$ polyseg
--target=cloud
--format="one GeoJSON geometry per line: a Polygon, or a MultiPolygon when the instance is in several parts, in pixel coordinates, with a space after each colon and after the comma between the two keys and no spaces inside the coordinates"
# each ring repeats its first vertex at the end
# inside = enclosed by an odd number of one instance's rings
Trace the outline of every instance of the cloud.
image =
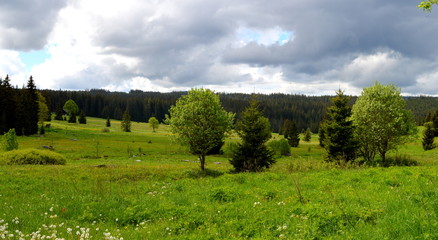
{"type": "MultiPolygon", "coordinates": [[[[46,49],[51,56],[27,72],[43,82],[39,84],[42,88],[67,89],[105,88],[124,91],[134,88],[145,90],[185,90],[195,86],[209,86],[217,90],[247,92],[297,92],[307,94],[320,94],[333,93],[341,85],[353,93],[360,93],[360,88],[370,85],[376,80],[397,85],[413,94],[427,92],[435,94],[424,87],[433,80],[438,67],[438,50],[435,46],[438,32],[438,13],[425,14],[409,2],[378,1],[374,0],[353,2],[345,0],[321,1],[281,1],[268,2],[259,0],[213,1],[189,0],[180,1],[102,0],[89,1],[85,0],[69,1],[41,0],[33,1],[26,7],[24,0],[0,4],[0,18],[9,18],[0,22],[0,29],[7,37],[0,41],[0,48],[12,50],[46,49]]],[[[15,61],[19,69],[21,61],[15,61]]]]}
{"type": "Polygon", "coordinates": [[[21,0],[15,0],[13,1],[0,1],[0,31],[3,35],[0,39],[0,47],[9,49],[22,50],[26,51],[43,48],[46,44],[47,38],[56,22],[58,11],[66,5],[67,0],[37,0],[33,1],[21,0]]]}

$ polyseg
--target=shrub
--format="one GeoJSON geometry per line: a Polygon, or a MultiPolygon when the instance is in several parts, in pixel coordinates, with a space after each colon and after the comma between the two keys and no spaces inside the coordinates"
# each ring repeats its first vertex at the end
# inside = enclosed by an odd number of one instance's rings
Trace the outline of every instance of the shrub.
{"type": "Polygon", "coordinates": [[[0,163],[4,164],[13,165],[24,165],[28,164],[35,165],[64,165],[66,162],[66,158],[60,154],[46,150],[28,149],[22,150],[15,150],[2,154],[0,158],[0,163]]]}
{"type": "Polygon", "coordinates": [[[271,150],[275,152],[276,155],[283,156],[290,156],[291,154],[290,146],[287,140],[285,139],[282,139],[278,140],[274,140],[269,142],[268,145],[271,149],[271,150]]]}
{"type": "Polygon", "coordinates": [[[16,134],[15,129],[11,129],[6,133],[4,134],[3,139],[3,146],[4,150],[9,151],[16,149],[18,149],[18,145],[17,138],[16,134]]]}

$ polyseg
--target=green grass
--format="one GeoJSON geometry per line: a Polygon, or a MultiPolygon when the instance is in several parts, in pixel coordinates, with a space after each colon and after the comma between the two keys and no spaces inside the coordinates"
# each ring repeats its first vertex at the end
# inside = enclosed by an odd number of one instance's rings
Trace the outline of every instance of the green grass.
{"type": "MultiPolygon", "coordinates": [[[[0,239],[42,239],[47,236],[69,239],[106,239],[165,239],[411,239],[438,239],[438,179],[437,150],[423,152],[419,140],[399,150],[398,154],[406,154],[419,162],[421,166],[380,168],[340,168],[322,161],[323,149],[319,148],[316,134],[309,143],[301,141],[299,148],[292,148],[292,156],[279,158],[276,163],[268,172],[232,174],[228,159],[228,152],[225,143],[225,155],[207,156],[207,172],[201,173],[195,156],[189,154],[173,140],[166,126],[161,125],[155,134],[145,123],[133,123],[131,134],[120,132],[120,122],[113,121],[109,132],[102,132],[106,120],[88,118],[88,125],[70,124],[53,120],[51,129],[43,137],[19,137],[19,148],[40,148],[44,146],[53,146],[55,151],[67,157],[67,164],[62,166],[0,166],[0,239]]],[[[237,141],[236,135],[226,141],[237,141]]]]}

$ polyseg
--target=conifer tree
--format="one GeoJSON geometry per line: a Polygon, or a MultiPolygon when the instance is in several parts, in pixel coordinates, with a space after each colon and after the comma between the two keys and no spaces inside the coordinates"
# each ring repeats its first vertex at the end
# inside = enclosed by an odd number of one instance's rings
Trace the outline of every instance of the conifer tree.
{"type": "Polygon", "coordinates": [[[64,120],[63,115],[63,110],[61,106],[58,106],[56,110],[56,114],[54,119],[57,120],[63,121],[64,120]]]}
{"type": "Polygon", "coordinates": [[[284,133],[284,137],[288,142],[291,147],[298,147],[300,139],[298,129],[296,124],[295,121],[287,119],[284,123],[283,125],[284,133]]]}
{"type": "Polygon", "coordinates": [[[241,172],[245,171],[256,172],[261,171],[275,163],[274,154],[271,150],[267,148],[266,143],[271,137],[271,130],[269,120],[263,116],[259,109],[258,102],[254,99],[252,99],[248,108],[247,107],[238,121],[236,127],[237,132],[242,141],[240,144],[239,142],[237,148],[233,153],[232,159],[229,161],[234,167],[237,172],[241,172]]]}
{"type": "Polygon", "coordinates": [[[433,127],[433,123],[431,122],[426,122],[424,125],[425,129],[424,130],[422,142],[423,149],[426,151],[429,150],[436,148],[436,143],[435,145],[434,140],[435,134],[434,136],[435,130],[433,127]]]}
{"type": "Polygon", "coordinates": [[[307,142],[310,142],[311,138],[311,133],[310,128],[307,128],[304,133],[304,137],[303,140],[307,142]]]}
{"type": "Polygon", "coordinates": [[[356,154],[358,147],[358,143],[354,137],[354,130],[353,123],[350,119],[352,112],[352,108],[348,104],[350,97],[344,95],[342,90],[336,91],[337,97],[332,98],[333,106],[328,108],[327,117],[326,121],[321,125],[325,128],[323,130],[325,134],[324,147],[327,153],[326,158],[327,161],[344,162],[348,162],[352,161],[356,158],[356,154]]]}
{"type": "Polygon", "coordinates": [[[78,120],[79,124],[85,124],[87,123],[86,116],[85,112],[82,110],[79,116],[78,120]]]}
{"type": "Polygon", "coordinates": [[[107,117],[106,123],[106,127],[111,127],[110,117],[107,117]]]}
{"type": "Polygon", "coordinates": [[[127,108],[123,114],[122,118],[121,127],[122,131],[126,132],[130,132],[131,130],[131,119],[130,114],[128,109],[127,108]]]}

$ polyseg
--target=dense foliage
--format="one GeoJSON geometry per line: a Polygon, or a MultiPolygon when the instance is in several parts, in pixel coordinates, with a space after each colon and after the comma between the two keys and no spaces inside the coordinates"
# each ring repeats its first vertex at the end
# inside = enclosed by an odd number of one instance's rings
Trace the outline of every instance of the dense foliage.
{"type": "Polygon", "coordinates": [[[10,151],[1,155],[0,160],[0,164],[15,165],[25,165],[29,164],[34,165],[64,165],[66,162],[66,158],[58,153],[47,150],[27,149],[17,150],[10,151]]]}
{"type": "Polygon", "coordinates": [[[209,89],[193,89],[176,101],[176,104],[170,108],[168,117],[165,122],[170,125],[172,131],[176,136],[178,141],[182,144],[189,147],[190,152],[199,156],[201,170],[205,170],[205,157],[210,150],[224,141],[226,133],[230,132],[234,118],[234,114],[226,112],[220,103],[219,96],[210,90],[209,89]]]}
{"type": "Polygon", "coordinates": [[[326,158],[327,161],[342,162],[350,162],[354,160],[357,154],[358,143],[354,137],[354,132],[353,121],[350,119],[351,115],[351,107],[349,104],[350,97],[344,95],[343,91],[339,90],[336,92],[337,96],[332,99],[333,106],[329,107],[327,113],[327,118],[322,125],[320,134],[322,145],[325,149],[327,153],[326,158]]]}
{"type": "Polygon", "coordinates": [[[298,128],[295,122],[295,121],[287,119],[284,122],[282,130],[280,133],[282,133],[290,146],[293,147],[298,147],[300,139],[299,134],[298,128]]]}
{"type": "Polygon", "coordinates": [[[258,102],[253,98],[250,102],[250,106],[246,108],[237,122],[236,127],[236,131],[242,141],[238,145],[236,149],[233,153],[232,159],[230,159],[230,163],[234,167],[236,172],[242,172],[246,171],[253,172],[258,172],[270,167],[276,162],[273,157],[274,153],[269,149],[267,148],[266,143],[271,137],[271,132],[269,120],[263,116],[259,108],[258,102]]]}
{"type": "Polygon", "coordinates": [[[38,133],[38,97],[36,87],[32,75],[26,85],[23,89],[16,89],[11,86],[9,77],[7,76],[3,81],[0,77],[0,134],[4,134],[10,129],[15,128],[17,135],[30,135],[38,133]]]}
{"type": "Polygon", "coordinates": [[[121,126],[122,131],[127,132],[131,132],[131,118],[130,114],[129,109],[126,109],[122,117],[121,126]]]}
{"type": "Polygon", "coordinates": [[[363,89],[362,94],[353,106],[352,111],[352,118],[355,128],[355,135],[360,144],[359,150],[366,161],[372,162],[376,153],[380,155],[383,164],[385,164],[386,156],[387,152],[395,149],[400,145],[410,140],[410,138],[416,136],[417,131],[415,123],[411,112],[405,108],[406,103],[402,98],[400,94],[400,89],[392,85],[382,85],[377,82],[373,86],[363,89]]]}
{"type": "Polygon", "coordinates": [[[425,151],[434,149],[435,147],[436,149],[436,145],[434,142],[435,132],[436,132],[434,128],[433,127],[433,123],[429,122],[428,122],[424,124],[424,129],[422,143],[423,148],[425,151]]]}

